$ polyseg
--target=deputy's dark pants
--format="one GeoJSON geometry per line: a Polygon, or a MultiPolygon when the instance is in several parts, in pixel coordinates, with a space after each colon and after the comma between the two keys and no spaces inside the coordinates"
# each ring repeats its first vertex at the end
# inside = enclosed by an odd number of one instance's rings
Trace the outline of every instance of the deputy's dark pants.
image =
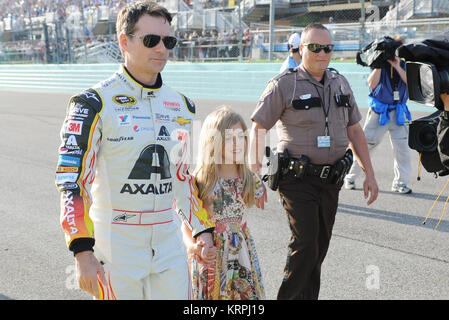
{"type": "Polygon", "coordinates": [[[329,184],[324,183],[319,177],[305,177],[301,180],[288,174],[279,181],[279,191],[289,220],[290,228],[292,232],[284,274],[283,282],[280,287],[277,298],[282,300],[293,299],[318,299],[320,284],[321,267],[328,249],[338,205],[338,197],[341,185],[329,184]]]}

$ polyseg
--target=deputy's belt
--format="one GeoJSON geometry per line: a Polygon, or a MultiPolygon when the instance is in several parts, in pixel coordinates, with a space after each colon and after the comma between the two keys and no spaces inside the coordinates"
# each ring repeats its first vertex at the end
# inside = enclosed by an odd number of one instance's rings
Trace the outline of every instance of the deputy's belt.
{"type": "Polygon", "coordinates": [[[311,176],[315,176],[319,177],[323,179],[327,179],[329,176],[332,170],[332,166],[330,165],[316,165],[309,163],[310,164],[306,165],[306,170],[305,174],[311,176]]]}
{"type": "Polygon", "coordinates": [[[332,165],[318,165],[310,163],[308,156],[302,156],[298,159],[299,158],[292,158],[288,159],[286,168],[285,169],[293,174],[296,178],[302,178],[305,176],[315,176],[321,178],[323,182],[330,183],[340,183],[348,172],[351,166],[353,161],[353,157],[351,149],[348,149],[343,158],[342,158],[332,165]]]}

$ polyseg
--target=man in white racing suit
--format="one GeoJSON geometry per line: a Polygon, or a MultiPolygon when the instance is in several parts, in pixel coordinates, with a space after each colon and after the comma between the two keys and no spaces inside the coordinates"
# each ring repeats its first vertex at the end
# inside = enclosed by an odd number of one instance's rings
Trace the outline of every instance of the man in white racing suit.
{"type": "Polygon", "coordinates": [[[177,213],[192,230],[192,234],[212,246],[210,230],[213,226],[207,219],[207,214],[199,200],[193,178],[188,172],[189,139],[196,107],[188,98],[164,85],[160,74],[166,63],[169,51],[177,41],[169,36],[171,16],[166,9],[152,2],[143,1],[129,4],[118,13],[117,30],[120,45],[126,63],[110,78],[71,98],[66,117],[61,132],[62,144],[60,148],[56,176],[57,187],[62,192],[61,203],[61,223],[68,247],[75,254],[77,276],[80,288],[99,299],[190,299],[190,287],[186,251],[182,241],[177,213]]]}

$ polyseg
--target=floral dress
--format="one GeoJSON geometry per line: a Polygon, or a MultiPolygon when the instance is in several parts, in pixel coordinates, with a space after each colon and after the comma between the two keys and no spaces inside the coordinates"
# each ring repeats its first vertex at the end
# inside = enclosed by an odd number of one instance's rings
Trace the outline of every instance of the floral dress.
{"type": "MultiPolygon", "coordinates": [[[[210,213],[210,219],[215,225],[214,238],[217,254],[215,265],[204,266],[191,259],[192,278],[194,299],[205,300],[251,300],[264,299],[264,291],[260,269],[254,242],[249,232],[244,214],[247,208],[241,195],[243,187],[240,178],[226,179],[220,177],[211,195],[211,202],[213,206],[210,213]]],[[[260,198],[264,191],[261,181],[255,175],[256,183],[255,199],[260,198]]]]}

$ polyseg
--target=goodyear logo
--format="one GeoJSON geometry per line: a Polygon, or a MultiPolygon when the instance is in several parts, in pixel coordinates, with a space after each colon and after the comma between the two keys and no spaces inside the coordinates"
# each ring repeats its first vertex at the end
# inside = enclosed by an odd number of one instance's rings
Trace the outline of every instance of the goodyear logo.
{"type": "Polygon", "coordinates": [[[126,95],[117,95],[113,97],[113,101],[118,104],[121,105],[132,105],[136,104],[136,99],[130,96],[126,95]]]}

